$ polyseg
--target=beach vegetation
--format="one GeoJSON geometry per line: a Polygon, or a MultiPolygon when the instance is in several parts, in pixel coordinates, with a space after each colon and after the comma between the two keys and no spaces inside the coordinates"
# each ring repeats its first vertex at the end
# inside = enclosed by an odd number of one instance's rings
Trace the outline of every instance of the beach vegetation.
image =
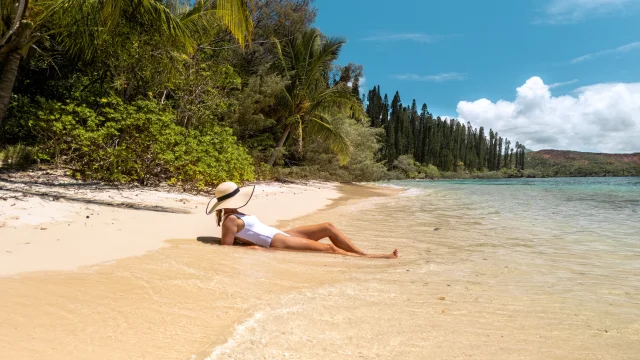
{"type": "MultiPolygon", "coordinates": [[[[426,103],[421,106],[419,113],[416,99],[412,100],[409,106],[403,106],[399,92],[395,93],[389,105],[387,94],[382,94],[380,86],[375,86],[367,93],[366,113],[370,120],[370,126],[385,129],[385,136],[381,140],[381,156],[389,164],[394,164],[398,159],[400,164],[407,164],[405,156],[410,155],[419,165],[432,165],[445,172],[466,172],[471,173],[514,168],[524,170],[524,145],[518,143],[514,155],[510,140],[504,139],[490,128],[488,140],[483,127],[475,128],[469,123],[465,124],[453,118],[434,117],[429,111],[426,103]]],[[[404,171],[408,174],[418,174],[412,171],[404,171]]]]}
{"type": "Polygon", "coordinates": [[[385,93],[379,85],[363,90],[364,68],[358,64],[339,64],[339,55],[347,39],[327,36],[312,26],[317,13],[312,0],[220,0],[216,1],[148,0],[57,0],[44,2],[17,0],[0,5],[0,147],[4,165],[13,164],[62,167],[81,178],[115,182],[135,182],[148,185],[164,182],[195,191],[206,190],[227,179],[241,183],[254,180],[317,179],[345,182],[408,178],[412,179],[637,174],[637,165],[592,161],[588,164],[546,161],[534,156],[518,141],[514,144],[493,129],[431,114],[427,105],[414,99],[403,103],[399,92],[385,93]]]}
{"type": "Polygon", "coordinates": [[[64,165],[79,177],[114,182],[137,182],[147,185],[162,181],[178,185],[191,191],[210,187],[227,179],[240,182],[254,179],[253,160],[232,134],[231,129],[215,124],[194,128],[177,125],[175,112],[164,108],[155,101],[141,100],[126,104],[119,97],[113,96],[107,98],[98,98],[82,103],[68,102],[64,103],[41,99],[33,106],[39,110],[29,121],[27,125],[36,138],[35,156],[38,161],[64,165]]]}
{"type": "MultiPolygon", "coordinates": [[[[6,116],[20,66],[25,58],[28,63],[35,52],[47,58],[50,66],[55,68],[55,52],[63,52],[77,64],[94,58],[105,39],[109,40],[123,28],[160,35],[173,46],[174,50],[186,54],[193,54],[200,42],[210,39],[222,23],[242,47],[251,39],[253,24],[249,9],[253,4],[253,0],[202,0],[192,1],[170,0],[99,0],[95,1],[77,0],[60,0],[44,1],[16,0],[2,2],[0,6],[0,59],[2,66],[0,77],[0,126],[6,116]]],[[[121,47],[136,48],[136,42],[123,41],[121,47]]]]}
{"type": "Polygon", "coordinates": [[[618,176],[640,176],[640,153],[630,154],[608,154],[554,150],[542,150],[525,154],[528,169],[524,173],[529,177],[595,177],[618,176]]]}
{"type": "Polygon", "coordinates": [[[297,138],[298,152],[302,151],[304,134],[323,140],[336,154],[343,166],[348,161],[351,151],[351,147],[344,135],[332,124],[336,110],[351,110],[355,107],[360,108],[359,97],[354,95],[351,88],[345,82],[329,85],[327,76],[333,63],[337,59],[341,49],[346,40],[341,38],[328,38],[316,29],[308,29],[302,32],[282,41],[275,41],[279,62],[280,70],[285,76],[286,84],[276,98],[277,107],[280,111],[279,118],[281,135],[269,160],[269,165],[273,165],[290,133],[294,131],[297,138]]]}

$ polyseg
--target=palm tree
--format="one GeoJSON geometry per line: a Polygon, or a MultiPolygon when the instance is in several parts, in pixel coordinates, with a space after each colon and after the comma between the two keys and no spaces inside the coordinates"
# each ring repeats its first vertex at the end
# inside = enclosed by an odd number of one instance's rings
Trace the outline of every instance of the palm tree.
{"type": "Polygon", "coordinates": [[[327,78],[332,62],[336,60],[342,47],[346,41],[341,38],[326,38],[316,29],[309,29],[303,32],[283,41],[276,41],[277,52],[279,56],[283,73],[287,81],[277,100],[283,132],[269,160],[269,165],[273,165],[291,131],[295,129],[298,135],[298,151],[302,150],[303,133],[319,138],[331,146],[332,150],[339,156],[341,163],[345,163],[348,159],[351,148],[345,137],[331,125],[336,110],[350,111],[352,105],[357,104],[361,106],[346,84],[341,84],[331,87],[327,78]]]}
{"type": "Polygon", "coordinates": [[[51,35],[55,35],[61,46],[72,54],[81,57],[91,57],[97,36],[102,31],[109,31],[115,28],[125,13],[132,14],[145,26],[169,35],[183,45],[188,52],[194,50],[198,41],[215,27],[218,20],[222,20],[242,47],[250,40],[253,28],[249,7],[254,5],[254,0],[74,0],[3,0],[0,4],[0,63],[2,70],[0,77],[0,126],[6,114],[20,63],[27,52],[38,40],[51,35]]]}

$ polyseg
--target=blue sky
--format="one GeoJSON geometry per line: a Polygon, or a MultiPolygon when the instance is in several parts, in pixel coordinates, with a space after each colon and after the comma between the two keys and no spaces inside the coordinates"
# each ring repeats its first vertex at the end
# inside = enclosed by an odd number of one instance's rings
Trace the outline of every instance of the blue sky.
{"type": "Polygon", "coordinates": [[[345,36],[348,40],[338,62],[342,64],[352,62],[364,65],[365,87],[379,85],[391,98],[397,89],[406,105],[415,98],[420,105],[425,101],[434,115],[452,116],[520,138],[531,148],[549,147],[593,151],[619,152],[640,151],[640,142],[628,137],[640,134],[640,110],[640,0],[496,0],[492,1],[456,0],[442,1],[316,0],[318,14],[315,26],[330,36],[345,36]],[[589,139],[606,130],[608,135],[597,140],[589,139]],[[621,116],[625,117],[618,126],[609,124],[621,116]],[[602,114],[603,108],[613,108],[610,114],[602,114]],[[585,121],[589,131],[578,127],[585,121]]]}

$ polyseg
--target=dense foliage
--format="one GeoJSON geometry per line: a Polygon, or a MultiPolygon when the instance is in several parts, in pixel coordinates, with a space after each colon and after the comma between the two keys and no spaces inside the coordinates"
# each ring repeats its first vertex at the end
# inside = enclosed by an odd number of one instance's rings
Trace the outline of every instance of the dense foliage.
{"type": "Polygon", "coordinates": [[[224,180],[243,181],[289,177],[350,181],[363,181],[390,178],[429,178],[495,174],[519,176],[525,167],[524,147],[519,144],[512,150],[511,143],[494,132],[452,120],[432,116],[424,104],[419,112],[416,103],[404,107],[397,92],[390,103],[376,86],[361,100],[360,80],[364,69],[355,63],[342,66],[335,64],[346,39],[328,37],[312,27],[316,12],[311,0],[94,0],[56,0],[52,1],[16,0],[2,3],[0,9],[0,148],[5,163],[24,164],[35,162],[68,168],[75,176],[118,182],[135,181],[146,185],[162,181],[193,189],[209,188],[224,180]]]}
{"type": "Polygon", "coordinates": [[[371,120],[371,126],[385,129],[385,136],[381,153],[390,165],[405,155],[410,155],[419,164],[432,165],[443,171],[457,171],[464,170],[471,172],[497,171],[503,168],[525,170],[524,152],[525,146],[517,142],[514,150],[511,146],[511,141],[504,139],[490,128],[488,139],[483,126],[476,130],[469,122],[465,125],[454,119],[435,118],[429,113],[427,105],[423,104],[419,113],[415,98],[410,106],[403,106],[399,93],[397,91],[389,105],[387,94],[382,95],[379,85],[369,91],[367,97],[366,114],[371,120]]]}

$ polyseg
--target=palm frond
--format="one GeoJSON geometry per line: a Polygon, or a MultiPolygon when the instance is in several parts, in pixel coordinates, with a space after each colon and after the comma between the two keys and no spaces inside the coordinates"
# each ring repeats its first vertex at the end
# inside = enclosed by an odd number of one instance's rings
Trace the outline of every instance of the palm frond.
{"type": "Polygon", "coordinates": [[[277,93],[275,97],[275,100],[274,104],[280,109],[287,113],[287,112],[294,113],[292,109],[295,105],[295,104],[290,94],[286,91],[282,90],[277,93]]]}
{"type": "Polygon", "coordinates": [[[324,91],[313,92],[314,96],[311,108],[310,106],[309,111],[314,112],[318,111],[320,112],[325,111],[330,109],[334,111],[339,110],[347,111],[347,110],[356,105],[361,106],[357,98],[351,93],[350,89],[346,89],[340,86],[335,86],[322,90],[324,91]]]}
{"type": "Polygon", "coordinates": [[[215,10],[198,8],[195,7],[180,16],[180,20],[185,29],[190,33],[192,38],[198,43],[202,43],[207,41],[216,36],[221,23],[217,13],[215,10]]]}
{"type": "Polygon", "coordinates": [[[170,36],[185,45],[187,49],[194,49],[195,45],[188,30],[182,23],[178,15],[173,13],[176,9],[173,5],[168,7],[161,1],[149,0],[49,0],[45,17],[54,18],[58,27],[65,30],[59,32],[60,45],[74,55],[85,58],[91,57],[100,38],[117,27],[125,16],[133,17],[140,27],[151,29],[170,36]]]}
{"type": "Polygon", "coordinates": [[[254,8],[254,0],[217,0],[217,12],[219,16],[242,47],[244,47],[246,41],[251,42],[251,38],[253,31],[253,23],[249,9],[249,5],[254,8]]]}
{"type": "Polygon", "coordinates": [[[102,35],[116,28],[125,15],[134,19],[142,28],[149,29],[163,33],[182,43],[189,50],[194,50],[197,41],[215,32],[216,27],[222,20],[243,47],[252,34],[253,26],[249,6],[254,4],[254,0],[218,0],[214,9],[214,0],[196,0],[192,2],[188,0],[43,0],[47,5],[46,17],[55,17],[60,28],[64,28],[65,32],[60,32],[62,46],[72,53],[86,58],[91,56],[96,44],[102,35]]]}
{"type": "Polygon", "coordinates": [[[320,113],[310,116],[310,121],[307,127],[308,135],[316,137],[330,146],[330,147],[337,155],[341,165],[345,165],[349,160],[352,151],[352,147],[344,135],[331,125],[329,119],[320,113]]]}
{"type": "Polygon", "coordinates": [[[323,41],[310,61],[309,68],[309,72],[315,74],[322,74],[326,70],[328,70],[330,66],[338,57],[342,47],[346,42],[346,40],[342,38],[328,38],[327,40],[323,41]]]}

